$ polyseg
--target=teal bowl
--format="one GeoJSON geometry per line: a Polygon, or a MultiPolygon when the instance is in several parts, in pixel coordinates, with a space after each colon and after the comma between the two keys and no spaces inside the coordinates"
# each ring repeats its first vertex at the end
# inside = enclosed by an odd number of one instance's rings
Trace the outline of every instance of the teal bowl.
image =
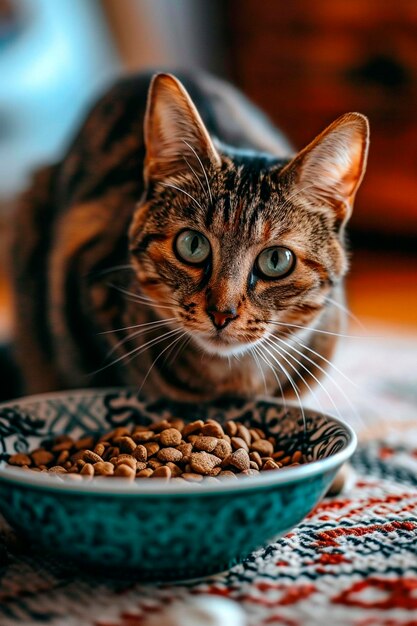
{"type": "Polygon", "coordinates": [[[147,401],[130,389],[103,389],[62,392],[25,398],[0,405],[0,511],[10,524],[27,536],[36,550],[52,552],[59,560],[77,561],[113,575],[118,568],[136,577],[151,580],[180,580],[205,576],[226,570],[244,559],[255,549],[288,532],[308,514],[325,494],[340,467],[352,454],[356,446],[356,436],[349,426],[334,418],[305,409],[305,427],[299,409],[293,405],[285,407],[273,399],[257,398],[251,401],[235,398],[197,405],[175,403],[163,400],[155,402],[147,401]],[[212,418],[222,423],[233,418],[248,426],[258,426],[277,438],[279,447],[289,451],[302,450],[308,462],[302,465],[235,479],[225,479],[217,484],[170,484],[158,479],[128,483],[122,479],[99,478],[84,482],[69,481],[57,475],[27,471],[7,465],[8,455],[33,449],[45,438],[64,433],[76,437],[86,433],[95,433],[132,423],[145,425],[169,416],[181,417],[187,421],[212,418]]]}

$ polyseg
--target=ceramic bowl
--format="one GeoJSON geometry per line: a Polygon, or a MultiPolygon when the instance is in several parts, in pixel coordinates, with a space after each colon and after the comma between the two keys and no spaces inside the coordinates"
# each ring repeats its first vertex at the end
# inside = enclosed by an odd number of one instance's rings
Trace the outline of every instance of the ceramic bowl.
{"type": "Polygon", "coordinates": [[[35,548],[54,553],[57,557],[97,567],[104,575],[120,568],[144,579],[161,580],[195,578],[226,570],[249,555],[253,550],[286,533],[304,518],[322,498],[340,467],[352,454],[356,445],[356,436],[349,426],[334,418],[305,409],[305,429],[300,411],[294,406],[284,407],[273,399],[259,398],[249,401],[237,398],[199,405],[173,403],[166,401],[148,402],[129,389],[102,389],[64,392],[25,398],[0,405],[0,511],[10,524],[27,536],[35,548]],[[76,437],[86,433],[95,433],[132,423],[144,425],[169,416],[181,417],[188,421],[213,418],[222,423],[231,419],[238,419],[247,426],[258,426],[277,438],[280,447],[291,452],[301,448],[308,462],[302,465],[241,478],[225,479],[217,484],[170,484],[158,479],[131,482],[115,478],[101,478],[83,482],[64,480],[56,475],[26,471],[7,464],[8,455],[33,449],[45,438],[64,433],[76,437]]]}

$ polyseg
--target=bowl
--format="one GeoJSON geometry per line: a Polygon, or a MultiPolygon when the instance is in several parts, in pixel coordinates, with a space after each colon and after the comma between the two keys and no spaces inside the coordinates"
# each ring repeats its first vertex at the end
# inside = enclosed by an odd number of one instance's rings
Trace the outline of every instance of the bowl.
{"type": "Polygon", "coordinates": [[[332,417],[305,408],[305,429],[300,409],[293,405],[284,406],[274,399],[261,397],[252,400],[233,398],[195,405],[166,401],[147,401],[132,389],[110,389],[69,391],[23,398],[0,405],[0,511],[10,524],[30,539],[33,548],[54,553],[56,557],[94,567],[104,574],[113,574],[118,569],[139,578],[159,581],[202,577],[224,571],[241,561],[255,549],[288,532],[308,514],[325,494],[340,467],[352,454],[356,446],[356,437],[351,427],[332,417]],[[27,471],[7,465],[8,455],[33,449],[44,439],[61,434],[68,434],[76,438],[86,433],[96,433],[132,423],[144,425],[171,416],[181,417],[187,421],[212,418],[220,422],[237,419],[247,426],[260,427],[278,440],[280,446],[289,451],[302,450],[308,463],[236,479],[224,479],[218,484],[168,483],[158,479],[130,482],[115,478],[97,478],[87,482],[65,480],[57,475],[27,471]]]}

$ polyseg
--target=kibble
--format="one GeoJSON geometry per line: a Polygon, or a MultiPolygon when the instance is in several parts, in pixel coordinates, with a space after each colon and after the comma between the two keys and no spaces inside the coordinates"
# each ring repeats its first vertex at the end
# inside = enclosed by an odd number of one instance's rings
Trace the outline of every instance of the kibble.
{"type": "Polygon", "coordinates": [[[274,449],[272,443],[265,439],[260,438],[252,443],[250,447],[251,451],[256,451],[262,456],[272,456],[274,449]]]}
{"type": "Polygon", "coordinates": [[[179,417],[162,420],[146,426],[120,427],[98,436],[86,435],[77,440],[65,435],[60,435],[51,440],[43,442],[41,447],[27,453],[17,453],[9,456],[8,463],[28,471],[46,472],[57,475],[63,479],[90,480],[94,478],[121,478],[133,481],[151,478],[157,478],[179,484],[208,482],[217,483],[223,479],[237,479],[239,475],[254,476],[262,472],[276,470],[306,462],[302,451],[298,449],[287,450],[277,444],[276,440],[260,428],[248,428],[242,423],[230,420],[223,426],[214,420],[195,420],[187,424],[179,417]]]}
{"type": "Polygon", "coordinates": [[[182,437],[180,431],[173,428],[167,428],[161,432],[160,441],[163,446],[172,447],[179,445],[181,443],[182,437]]]}

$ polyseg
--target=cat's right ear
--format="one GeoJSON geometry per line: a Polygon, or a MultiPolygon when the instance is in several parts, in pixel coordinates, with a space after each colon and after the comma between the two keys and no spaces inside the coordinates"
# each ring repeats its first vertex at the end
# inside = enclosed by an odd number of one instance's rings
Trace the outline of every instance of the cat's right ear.
{"type": "Polygon", "coordinates": [[[187,162],[196,170],[200,167],[209,165],[220,166],[220,157],[198,112],[190,97],[180,81],[170,74],[157,74],[152,80],[149,90],[144,126],[144,134],[146,153],[144,167],[145,184],[151,181],[160,181],[170,177],[175,177],[188,169],[187,162]]]}

